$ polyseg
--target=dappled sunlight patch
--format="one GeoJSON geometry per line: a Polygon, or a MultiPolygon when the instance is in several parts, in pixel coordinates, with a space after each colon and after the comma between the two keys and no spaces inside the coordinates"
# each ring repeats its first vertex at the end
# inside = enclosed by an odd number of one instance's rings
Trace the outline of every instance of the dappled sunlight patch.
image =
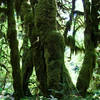
{"type": "Polygon", "coordinates": [[[77,55],[73,54],[72,53],[72,57],[70,54],[71,54],[70,48],[66,47],[65,50],[65,62],[66,68],[67,68],[69,72],[71,77],[74,84],[75,85],[76,85],[78,74],[79,76],[79,72],[81,68],[83,62],[84,54],[85,53],[78,53],[77,55]]]}

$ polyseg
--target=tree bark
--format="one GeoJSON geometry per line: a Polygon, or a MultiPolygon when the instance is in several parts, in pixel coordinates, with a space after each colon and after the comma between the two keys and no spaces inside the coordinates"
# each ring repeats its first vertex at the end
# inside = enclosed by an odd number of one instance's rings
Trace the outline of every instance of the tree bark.
{"type": "Polygon", "coordinates": [[[28,42],[30,39],[30,33],[32,37],[32,33],[30,29],[30,25],[33,24],[32,18],[33,19],[31,8],[31,7],[27,2],[27,0],[24,0],[22,3],[21,9],[21,13],[20,14],[22,15],[20,15],[23,21],[24,21],[24,23],[23,27],[24,25],[23,29],[25,33],[24,35],[23,44],[23,49],[22,64],[22,71],[23,83],[23,87],[24,95],[27,96],[31,96],[31,93],[29,88],[28,87],[29,79],[32,74],[33,70],[33,65],[34,67],[33,61],[34,63],[33,58],[33,51],[32,47],[33,46],[29,47],[29,43],[28,42]]]}
{"type": "Polygon", "coordinates": [[[77,82],[77,87],[79,91],[82,96],[85,96],[88,88],[89,86],[90,81],[92,76],[93,70],[95,67],[96,60],[95,49],[97,45],[97,41],[95,37],[95,34],[98,30],[97,14],[97,7],[96,9],[94,5],[98,4],[97,3],[97,0],[94,4],[94,0],[92,0],[92,10],[91,8],[90,10],[91,6],[89,2],[89,0],[85,0],[84,2],[85,18],[85,26],[86,26],[84,34],[85,40],[84,38],[85,50],[85,55],[82,67],[80,71],[79,76],[77,82]]]}
{"type": "Polygon", "coordinates": [[[10,52],[10,56],[12,68],[13,83],[14,92],[15,100],[20,100],[20,99],[23,95],[22,82],[20,70],[20,59],[18,47],[18,42],[17,37],[16,26],[14,14],[14,1],[13,0],[9,0],[8,2],[7,0],[7,7],[8,13],[7,11],[8,17],[8,31],[7,36],[9,44],[11,51],[10,52]]]}
{"type": "MultiPolygon", "coordinates": [[[[63,37],[58,31],[57,33],[56,24],[56,5],[55,0],[39,0],[36,8],[35,19],[35,27],[36,27],[39,38],[39,46],[38,51],[36,57],[37,57],[36,61],[36,69],[37,77],[40,83],[41,88],[43,88],[46,90],[41,92],[43,92],[43,94],[47,93],[47,95],[51,95],[51,94],[56,97],[61,98],[63,94],[60,92],[64,89],[63,84],[64,82],[68,82],[64,84],[72,83],[65,88],[69,89],[67,88],[73,89],[70,86],[74,87],[75,90],[75,88],[72,82],[69,74],[67,70],[65,73],[64,57],[64,53],[65,45],[63,37]]],[[[68,93],[69,94],[67,90],[65,91],[68,93]]]]}

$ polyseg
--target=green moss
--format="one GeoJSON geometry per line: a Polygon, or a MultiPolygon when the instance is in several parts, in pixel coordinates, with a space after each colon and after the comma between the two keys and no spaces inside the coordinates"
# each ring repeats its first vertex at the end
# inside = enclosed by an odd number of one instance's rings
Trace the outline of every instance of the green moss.
{"type": "MultiPolygon", "coordinates": [[[[67,77],[68,81],[64,81],[73,83],[72,82],[68,73],[63,75],[64,61],[64,53],[65,45],[63,37],[60,33],[57,32],[56,27],[56,7],[55,0],[39,0],[36,8],[35,21],[35,26],[37,30],[39,37],[40,43],[38,49],[37,47],[36,56],[36,61],[35,59],[36,65],[36,69],[37,77],[40,83],[40,88],[41,86],[43,90],[44,85],[45,85],[48,90],[45,91],[50,93],[47,94],[49,95],[52,94],[54,96],[60,98],[62,97],[61,90],[63,90],[63,86],[60,84],[63,84],[64,80],[63,82],[64,77],[62,76],[67,77]],[[56,94],[54,91],[58,91],[60,92],[56,94]],[[52,91],[49,91],[49,89],[54,90],[52,91]],[[44,84],[43,81],[44,81],[46,83],[44,84]]],[[[70,87],[68,86],[66,87],[68,87],[67,89],[70,87]]],[[[70,89],[72,89],[71,87],[70,89]]]]}
{"type": "MultiPolygon", "coordinates": [[[[59,33],[50,31],[52,32],[48,34],[45,40],[44,45],[44,54],[46,67],[47,77],[47,88],[52,90],[53,89],[56,91],[60,91],[62,90],[62,86],[60,85],[62,82],[62,73],[64,62],[64,41],[62,35],[59,33]]],[[[52,91],[51,94],[54,95],[59,95],[57,94],[52,91]]]]}
{"type": "Polygon", "coordinates": [[[37,28],[39,33],[43,35],[44,34],[48,34],[48,31],[55,30],[56,30],[56,7],[55,0],[39,0],[39,1],[36,8],[35,21],[36,28],[37,28]]]}
{"type": "Polygon", "coordinates": [[[87,90],[89,86],[90,81],[92,76],[93,70],[95,67],[95,63],[96,59],[95,50],[92,48],[90,47],[86,50],[84,59],[81,71],[80,72],[77,82],[77,87],[79,91],[81,94],[82,95],[84,96],[85,95],[87,90]]]}
{"type": "Polygon", "coordinates": [[[24,1],[22,4],[21,9],[21,18],[22,16],[25,23],[27,26],[31,23],[34,22],[33,15],[31,7],[27,2],[28,1],[24,1]]]}

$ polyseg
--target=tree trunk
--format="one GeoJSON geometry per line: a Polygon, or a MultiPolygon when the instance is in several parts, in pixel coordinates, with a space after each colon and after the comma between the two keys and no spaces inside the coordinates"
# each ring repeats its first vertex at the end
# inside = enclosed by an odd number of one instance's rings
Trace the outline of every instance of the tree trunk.
{"type": "MultiPolygon", "coordinates": [[[[77,82],[77,88],[82,96],[85,96],[87,90],[89,86],[90,81],[92,76],[93,70],[95,67],[95,59],[96,61],[95,51],[93,47],[88,47],[91,48],[85,51],[85,55],[82,67],[80,72],[79,75],[77,82]]],[[[88,45],[92,45],[91,42],[90,44],[86,44],[88,45]]]]}
{"type": "Polygon", "coordinates": [[[85,40],[84,38],[85,50],[85,55],[82,67],[80,71],[79,76],[77,82],[77,87],[79,91],[82,96],[85,96],[87,90],[89,86],[90,81],[92,76],[93,70],[95,67],[96,56],[95,53],[95,48],[97,45],[97,41],[95,35],[96,32],[98,32],[98,28],[96,27],[98,27],[97,16],[97,8],[93,5],[96,5],[97,1],[96,2],[92,1],[92,9],[90,9],[91,7],[89,1],[90,0],[85,0],[84,5],[85,9],[84,7],[85,13],[85,22],[86,28],[84,34],[85,40]]]}
{"type": "MultiPolygon", "coordinates": [[[[39,38],[39,44],[38,51],[36,55],[36,57],[37,57],[35,61],[37,61],[36,64],[36,71],[37,77],[40,83],[41,88],[39,89],[43,88],[46,90],[41,92],[43,92],[43,94],[47,93],[47,95],[51,95],[51,94],[56,97],[61,98],[63,94],[61,93],[63,89],[63,83],[66,82],[68,82],[65,84],[71,83],[71,85],[66,87],[68,90],[68,88],[73,89],[70,86],[74,87],[75,90],[75,88],[73,84],[69,75],[68,71],[65,72],[64,57],[64,52],[65,46],[63,37],[58,31],[57,33],[56,24],[56,5],[55,0],[39,0],[36,8],[35,19],[35,23],[37,31],[39,38]],[[66,77],[68,78],[65,78],[66,77]]],[[[67,90],[66,92],[68,92],[67,90]]]]}
{"type": "Polygon", "coordinates": [[[28,25],[32,24],[32,16],[33,18],[32,14],[31,7],[27,2],[27,0],[24,0],[23,4],[22,2],[21,11],[21,18],[23,19],[24,23],[24,28],[23,26],[24,30],[25,34],[24,33],[23,45],[23,49],[22,64],[22,69],[23,83],[23,87],[24,95],[27,96],[31,96],[31,93],[28,87],[29,79],[32,74],[33,70],[33,51],[32,47],[29,47],[28,39],[29,40],[30,39],[30,35],[29,34],[33,35],[32,34],[32,31],[30,34],[30,28],[29,30],[30,26],[28,25]]]}
{"type": "Polygon", "coordinates": [[[13,0],[9,0],[8,2],[7,0],[7,5],[8,13],[7,11],[8,17],[8,31],[7,35],[9,43],[10,49],[11,49],[10,53],[11,61],[12,69],[13,83],[15,100],[20,100],[20,99],[23,95],[22,83],[20,69],[20,60],[18,46],[17,36],[16,27],[14,15],[14,1],[13,0]]]}
{"type": "Polygon", "coordinates": [[[28,49],[28,50],[25,56],[22,57],[25,57],[24,61],[22,65],[22,70],[23,84],[23,91],[25,96],[31,96],[31,93],[29,88],[28,87],[29,79],[32,74],[33,70],[33,62],[32,49],[28,49]]]}

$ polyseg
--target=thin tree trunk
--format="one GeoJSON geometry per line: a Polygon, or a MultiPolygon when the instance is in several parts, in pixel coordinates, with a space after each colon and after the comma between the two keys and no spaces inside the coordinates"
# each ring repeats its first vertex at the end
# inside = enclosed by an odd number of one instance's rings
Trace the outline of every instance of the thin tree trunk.
{"type": "Polygon", "coordinates": [[[18,47],[18,43],[17,36],[16,27],[14,13],[14,1],[12,0],[8,0],[10,1],[7,0],[7,6],[8,12],[7,11],[8,17],[8,31],[7,35],[9,43],[10,49],[11,49],[10,53],[12,69],[13,83],[14,92],[15,96],[14,94],[15,97],[15,100],[20,100],[20,99],[23,95],[22,83],[20,69],[20,59],[18,47]]]}

